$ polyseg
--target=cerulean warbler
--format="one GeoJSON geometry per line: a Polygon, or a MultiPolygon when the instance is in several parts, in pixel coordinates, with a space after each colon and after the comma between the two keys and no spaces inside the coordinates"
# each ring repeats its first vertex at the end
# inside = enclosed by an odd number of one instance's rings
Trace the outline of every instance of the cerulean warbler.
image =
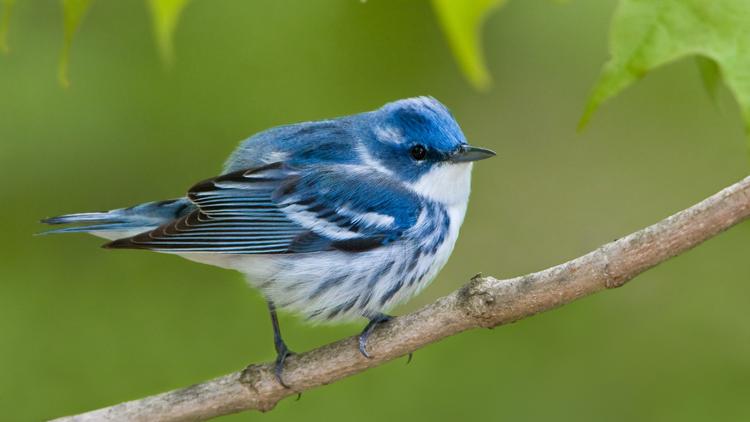
{"type": "Polygon", "coordinates": [[[389,103],[377,110],[334,119],[276,127],[247,138],[230,156],[221,175],[201,182],[190,188],[186,197],[103,212],[70,214],[43,220],[50,224],[87,223],[82,226],[58,229],[52,232],[86,232],[111,240],[103,247],[144,249],[175,254],[194,261],[240,271],[266,297],[272,321],[277,354],[276,374],[280,382],[284,361],[290,352],[280,335],[275,307],[287,309],[315,320],[342,320],[365,316],[370,321],[360,335],[360,350],[367,358],[366,341],[376,325],[389,319],[385,312],[410,298],[429,284],[449,258],[465,214],[469,197],[472,162],[493,156],[493,151],[468,145],[462,131],[446,107],[432,97],[418,97],[389,103]]]}

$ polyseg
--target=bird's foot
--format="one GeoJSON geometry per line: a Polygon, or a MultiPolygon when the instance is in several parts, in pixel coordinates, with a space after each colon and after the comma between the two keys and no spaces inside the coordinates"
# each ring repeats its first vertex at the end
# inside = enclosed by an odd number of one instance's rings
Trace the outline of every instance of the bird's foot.
{"type": "Polygon", "coordinates": [[[284,364],[287,358],[295,353],[288,349],[284,342],[278,342],[276,345],[277,356],[275,361],[274,374],[278,382],[285,388],[291,388],[283,380],[282,375],[284,364]]]}
{"type": "Polygon", "coordinates": [[[367,343],[369,337],[376,327],[377,325],[391,320],[393,318],[391,316],[384,314],[380,313],[373,317],[372,317],[361,333],[359,337],[359,350],[361,354],[365,357],[369,359],[371,358],[366,349],[367,343]]]}

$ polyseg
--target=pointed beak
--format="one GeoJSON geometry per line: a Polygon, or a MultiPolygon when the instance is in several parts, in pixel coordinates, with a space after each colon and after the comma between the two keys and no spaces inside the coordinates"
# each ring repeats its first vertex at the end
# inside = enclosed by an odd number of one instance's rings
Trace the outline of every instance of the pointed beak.
{"type": "Polygon", "coordinates": [[[494,156],[497,154],[493,151],[488,149],[466,145],[462,145],[454,153],[449,156],[449,161],[454,162],[469,162],[481,160],[489,158],[494,156]]]}

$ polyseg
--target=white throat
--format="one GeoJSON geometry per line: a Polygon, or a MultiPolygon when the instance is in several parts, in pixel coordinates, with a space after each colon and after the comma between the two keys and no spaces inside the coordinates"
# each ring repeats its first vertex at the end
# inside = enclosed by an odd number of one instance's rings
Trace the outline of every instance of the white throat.
{"type": "Polygon", "coordinates": [[[448,163],[436,166],[413,183],[408,186],[418,194],[447,206],[461,206],[465,207],[468,201],[470,190],[472,163],[448,163]]]}

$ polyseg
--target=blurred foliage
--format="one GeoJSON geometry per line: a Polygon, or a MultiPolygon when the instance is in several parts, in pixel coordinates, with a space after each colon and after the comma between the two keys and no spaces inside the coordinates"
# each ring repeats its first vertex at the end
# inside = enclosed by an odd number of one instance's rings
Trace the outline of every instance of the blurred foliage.
{"type": "Polygon", "coordinates": [[[611,59],[604,67],[601,75],[590,97],[581,120],[581,126],[585,125],[595,110],[605,101],[618,93],[653,69],[686,56],[697,55],[707,58],[699,63],[704,82],[710,93],[715,92],[720,67],[722,77],[740,105],[747,131],[750,137],[750,52],[750,5],[747,0],[621,0],[612,23],[610,41],[611,59]]]}
{"type": "Polygon", "coordinates": [[[717,101],[719,85],[721,78],[720,70],[718,64],[713,60],[704,56],[697,56],[695,59],[699,70],[704,87],[709,96],[713,101],[717,101]]]}
{"type": "MultiPolygon", "coordinates": [[[[579,129],[583,129],[599,106],[653,69],[686,56],[694,55],[705,87],[711,98],[715,98],[719,82],[723,77],[741,107],[747,133],[750,138],[750,54],[745,53],[750,49],[750,8],[745,0],[620,0],[610,31],[610,59],[605,65],[579,121],[579,129]]],[[[477,90],[488,90],[492,78],[486,67],[481,41],[483,24],[490,13],[505,4],[507,0],[431,0],[437,18],[458,64],[467,79],[477,90]]],[[[169,66],[174,60],[173,37],[181,14],[189,0],[146,0],[151,17],[157,46],[162,60],[169,66]]],[[[73,37],[92,0],[61,0],[63,6],[64,40],[59,67],[59,80],[63,86],[69,85],[68,72],[70,50],[73,37]]],[[[15,0],[3,0],[3,11],[0,20],[0,49],[7,52],[7,35],[11,11],[15,0]]]]}
{"type": "MultiPolygon", "coordinates": [[[[157,46],[162,59],[167,65],[171,65],[174,59],[173,37],[180,15],[189,0],[146,0],[151,15],[157,46]]],[[[61,0],[63,12],[63,35],[64,41],[58,71],[58,77],[61,84],[66,87],[70,84],[68,74],[70,51],[74,35],[80,25],[93,0],[61,0]]],[[[6,7],[7,11],[3,15],[3,24],[0,28],[0,41],[5,41],[4,35],[7,31],[8,19],[13,0],[4,0],[9,3],[6,7]]],[[[7,51],[7,45],[0,42],[0,46],[4,46],[7,51]]]]}
{"type": "Polygon", "coordinates": [[[160,54],[164,62],[169,65],[173,64],[174,56],[173,37],[181,12],[187,4],[189,0],[148,0],[149,10],[150,10],[156,39],[160,54]]]}
{"type": "MultiPolygon", "coordinates": [[[[745,123],[747,136],[750,140],[750,54],[742,54],[750,49],[750,8],[745,0],[620,0],[610,31],[610,59],[605,65],[579,120],[579,129],[583,129],[599,106],[653,69],[686,56],[694,55],[704,85],[710,97],[715,99],[720,79],[723,78],[739,103],[745,123]]],[[[490,13],[504,5],[507,0],[431,0],[433,8],[457,62],[467,79],[476,89],[487,90],[492,82],[484,60],[482,46],[482,26],[490,13]]],[[[151,16],[154,34],[161,59],[169,66],[174,60],[174,33],[183,10],[189,0],[146,0],[151,16]]],[[[61,0],[63,7],[64,39],[58,74],[62,86],[69,86],[68,71],[70,50],[73,37],[92,0],[61,0]]],[[[0,50],[8,52],[7,35],[10,17],[15,0],[2,0],[3,9],[0,18],[0,50]]]]}
{"type": "Polygon", "coordinates": [[[506,0],[465,0],[461,1],[449,0],[432,0],[433,6],[455,57],[462,70],[468,79],[477,89],[484,90],[488,89],[491,82],[491,78],[486,68],[485,62],[482,51],[481,38],[482,25],[490,12],[504,4],[506,0]]]}
{"type": "MultiPolygon", "coordinates": [[[[464,1],[442,0],[432,0],[434,9],[440,21],[451,48],[461,69],[475,88],[483,90],[489,87],[491,79],[484,62],[481,44],[481,26],[489,13],[503,4],[507,0],[468,0],[464,1]]],[[[155,40],[162,60],[169,66],[174,62],[174,51],[173,38],[181,13],[190,0],[146,0],[153,24],[155,40]]],[[[70,50],[74,34],[80,25],[83,17],[92,0],[61,0],[63,8],[64,42],[58,71],[60,83],[64,86],[69,86],[68,73],[70,50]]],[[[3,0],[3,9],[0,24],[0,50],[7,52],[8,48],[6,39],[12,7],[16,0],[3,0]]]]}
{"type": "Polygon", "coordinates": [[[61,0],[63,11],[63,45],[59,63],[58,76],[60,83],[64,86],[69,86],[69,78],[68,73],[71,45],[75,34],[82,21],[85,14],[93,0],[61,0]]]}
{"type": "Polygon", "coordinates": [[[15,0],[3,0],[0,4],[0,51],[4,53],[8,53],[9,49],[7,40],[7,36],[9,28],[10,19],[15,0]]]}

